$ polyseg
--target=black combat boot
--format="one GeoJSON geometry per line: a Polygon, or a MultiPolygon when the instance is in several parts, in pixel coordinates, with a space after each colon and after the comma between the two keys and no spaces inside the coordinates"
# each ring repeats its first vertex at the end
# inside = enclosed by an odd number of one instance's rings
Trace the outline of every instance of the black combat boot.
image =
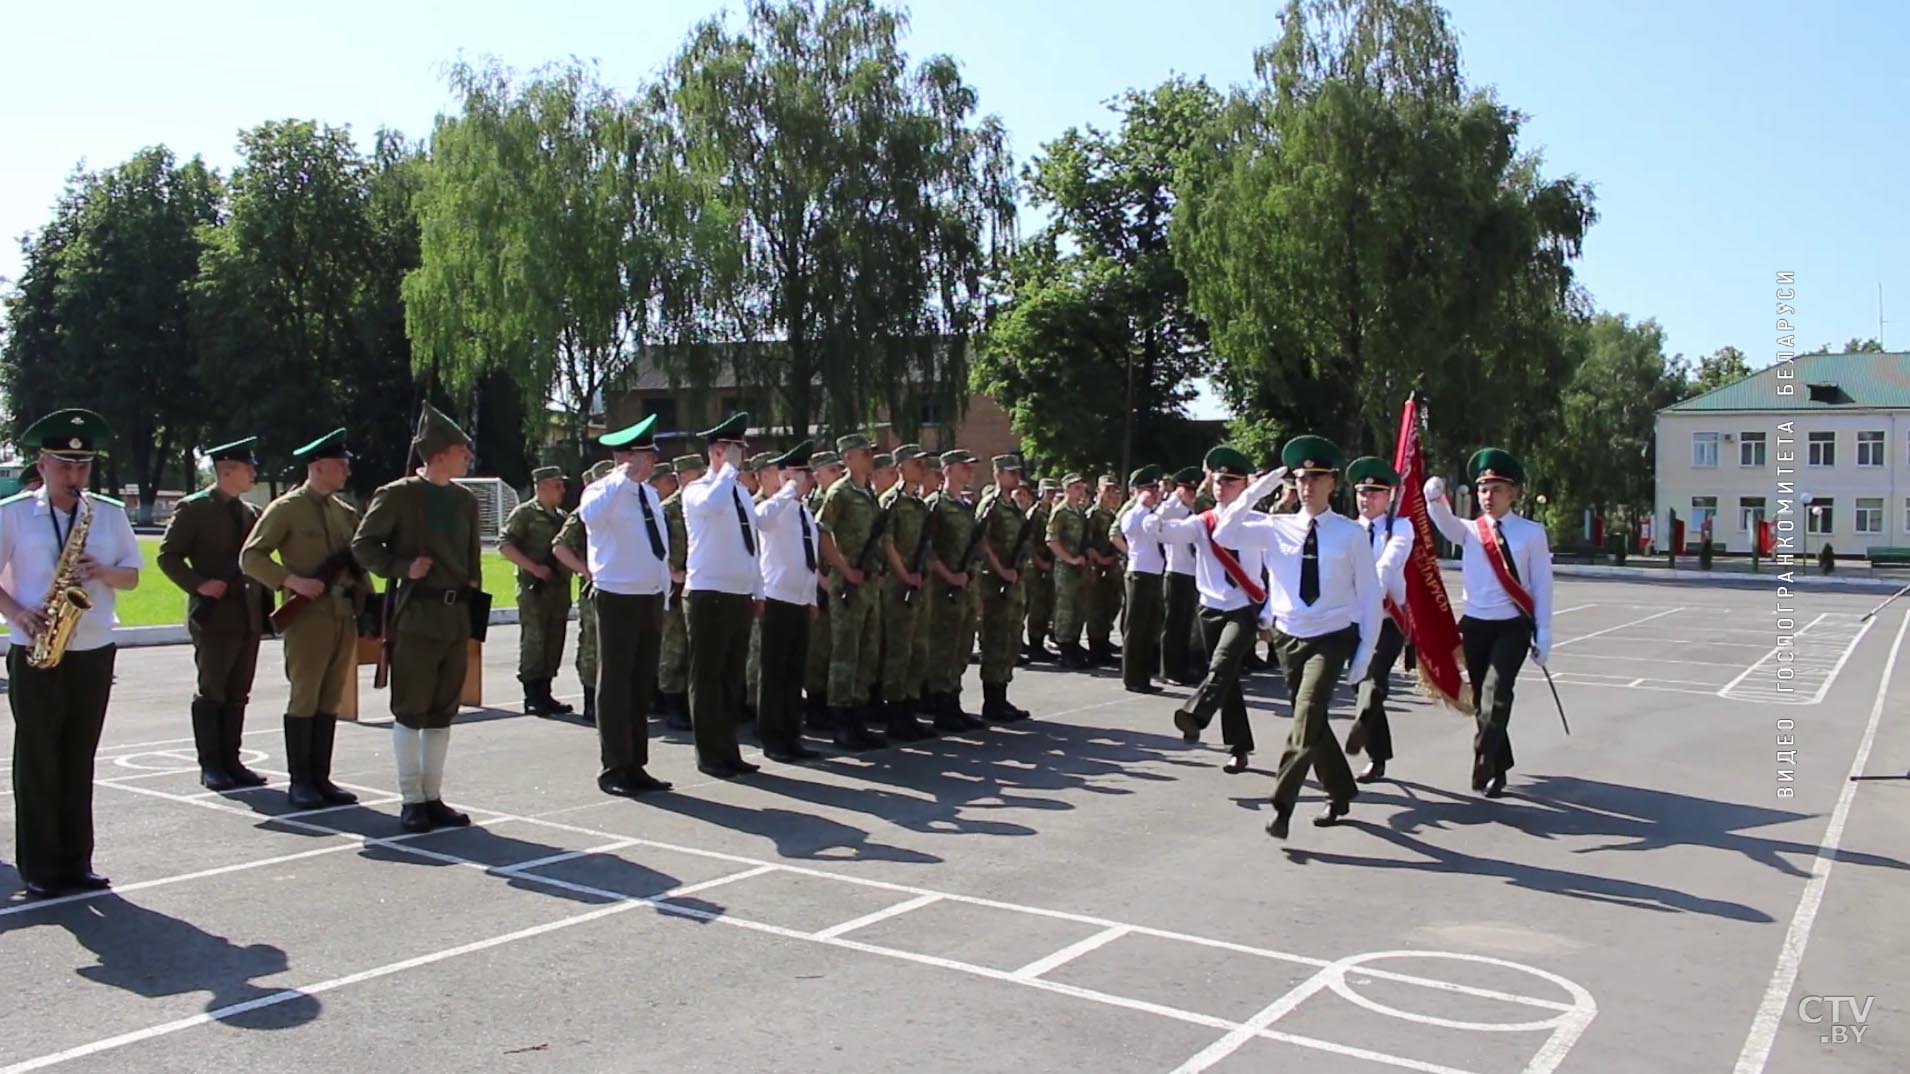
{"type": "Polygon", "coordinates": [[[241,787],[264,786],[268,781],[265,777],[247,768],[240,759],[244,732],[245,703],[221,705],[219,710],[220,726],[220,743],[224,771],[241,787]]]}
{"type": "Polygon", "coordinates": [[[886,732],[889,739],[898,742],[912,742],[936,737],[931,729],[917,721],[912,701],[889,701],[882,704],[881,709],[884,715],[886,732]]]}
{"type": "Polygon", "coordinates": [[[834,741],[841,748],[858,751],[883,748],[888,743],[866,727],[864,708],[858,707],[832,707],[830,714],[834,729],[834,741]]]}
{"type": "Polygon", "coordinates": [[[554,679],[550,677],[545,677],[537,681],[540,699],[544,705],[552,714],[561,715],[567,715],[575,711],[574,707],[554,697],[552,690],[554,679]]]}
{"type": "Polygon", "coordinates": [[[1031,714],[1011,704],[1006,696],[1007,684],[1003,683],[991,684],[984,683],[985,700],[982,712],[983,719],[1006,723],[1027,719],[1031,714]]]}
{"type": "Polygon", "coordinates": [[[337,721],[337,715],[320,713],[312,718],[310,765],[311,784],[329,805],[343,805],[357,803],[357,795],[336,786],[330,779],[337,721]]]}
{"type": "Polygon", "coordinates": [[[221,733],[221,709],[215,702],[195,699],[191,704],[191,721],[202,786],[220,792],[234,789],[239,785],[225,769],[221,733]]]}
{"type": "Polygon", "coordinates": [[[528,715],[543,716],[550,715],[550,710],[544,702],[539,686],[539,680],[519,676],[523,689],[523,712],[528,715]]]}
{"type": "Polygon", "coordinates": [[[313,774],[311,753],[315,717],[298,718],[288,714],[283,718],[286,748],[286,764],[289,776],[288,797],[294,809],[305,810],[324,808],[328,803],[313,781],[313,774]]]}
{"type": "Polygon", "coordinates": [[[582,716],[584,720],[594,726],[596,722],[596,689],[591,686],[583,686],[583,703],[582,716]]]}

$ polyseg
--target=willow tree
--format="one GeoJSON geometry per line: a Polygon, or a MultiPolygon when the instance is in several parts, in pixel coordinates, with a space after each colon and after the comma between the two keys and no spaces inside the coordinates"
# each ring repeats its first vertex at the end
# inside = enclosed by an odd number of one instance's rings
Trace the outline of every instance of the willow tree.
{"type": "Polygon", "coordinates": [[[717,305],[705,312],[713,333],[737,342],[770,346],[681,350],[658,356],[673,378],[705,383],[726,367],[745,391],[775,396],[783,417],[803,435],[818,418],[836,429],[859,425],[885,402],[900,436],[915,435],[914,393],[929,393],[958,409],[966,399],[968,339],[982,321],[987,283],[1013,243],[1013,186],[1005,134],[997,118],[974,119],[978,99],[949,57],[935,56],[911,70],[897,43],[905,17],[866,0],[752,0],[741,32],[729,33],[718,18],[699,24],[669,69],[666,86],[672,121],[687,171],[716,199],[714,219],[726,220],[735,253],[717,305]]]}
{"type": "Polygon", "coordinates": [[[464,101],[460,115],[438,117],[416,200],[420,222],[420,265],[405,279],[406,322],[416,365],[456,393],[471,391],[486,374],[508,373],[524,390],[526,434],[542,439],[550,401],[562,405],[581,450],[594,403],[645,347],[686,328],[699,275],[693,198],[674,169],[669,134],[651,110],[655,97],[620,98],[581,66],[541,71],[519,86],[502,68],[459,65],[450,78],[464,101]]]}
{"type": "Polygon", "coordinates": [[[1537,157],[1518,148],[1521,116],[1461,81],[1457,41],[1440,8],[1427,0],[1288,0],[1280,39],[1255,54],[1256,85],[1236,90],[1185,166],[1172,236],[1194,308],[1210,324],[1215,352],[1225,357],[1217,380],[1242,420],[1236,431],[1274,437],[1308,430],[1335,436],[1350,451],[1390,452],[1401,400],[1422,376],[1433,400],[1435,441],[1450,452],[1466,446],[1462,412],[1476,410],[1510,420],[1496,431],[1516,440],[1557,421],[1557,393],[1572,371],[1567,336],[1586,307],[1570,269],[1593,218],[1590,191],[1573,179],[1545,179],[1537,157]]]}

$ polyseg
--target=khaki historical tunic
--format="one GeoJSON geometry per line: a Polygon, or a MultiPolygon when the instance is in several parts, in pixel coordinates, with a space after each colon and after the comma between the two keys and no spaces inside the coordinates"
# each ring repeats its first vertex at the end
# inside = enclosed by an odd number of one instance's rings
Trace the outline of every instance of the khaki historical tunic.
{"type": "Polygon", "coordinates": [[[342,698],[345,669],[356,665],[357,620],[371,592],[371,578],[350,554],[358,513],[335,495],[322,495],[302,484],[272,502],[262,512],[240,552],[240,569],[271,591],[279,590],[289,574],[322,578],[328,560],[343,563],[326,594],[310,604],[285,631],[283,650],[290,695],[288,716],[307,717],[321,713],[335,714],[342,698]]]}

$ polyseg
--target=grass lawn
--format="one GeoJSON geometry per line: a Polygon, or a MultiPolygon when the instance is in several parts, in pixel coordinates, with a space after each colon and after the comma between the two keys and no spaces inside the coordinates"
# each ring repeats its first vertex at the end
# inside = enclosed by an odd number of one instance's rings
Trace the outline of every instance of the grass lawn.
{"type": "MultiPolygon", "coordinates": [[[[133,591],[118,593],[117,608],[121,626],[184,625],[186,597],[158,568],[157,559],[160,538],[156,536],[139,536],[139,540],[144,561],[139,587],[133,591]]],[[[486,547],[483,556],[483,589],[492,595],[495,608],[515,607],[515,567],[492,547],[486,547]]],[[[43,594],[15,595],[37,601],[43,594]]],[[[0,634],[5,634],[6,626],[0,621],[0,634]]]]}

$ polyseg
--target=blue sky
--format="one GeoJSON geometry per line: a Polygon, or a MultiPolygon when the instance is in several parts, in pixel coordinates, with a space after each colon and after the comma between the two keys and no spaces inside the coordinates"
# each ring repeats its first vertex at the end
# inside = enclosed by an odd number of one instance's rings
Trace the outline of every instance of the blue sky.
{"type": "MultiPolygon", "coordinates": [[[[1577,269],[1600,308],[1662,324],[1670,351],[1694,357],[1734,343],[1760,367],[1775,358],[1774,272],[1796,272],[1799,342],[1807,347],[1878,334],[1878,284],[1883,286],[1886,346],[1910,350],[1910,136],[1910,71],[1900,53],[1910,34],[1910,5],[1615,0],[1607,4],[1451,0],[1468,80],[1530,116],[1523,143],[1543,153],[1548,174],[1573,174],[1595,185],[1600,215],[1577,269]]],[[[455,57],[492,55],[521,70],[572,55],[599,61],[606,78],[626,87],[649,75],[673,53],[694,23],[717,9],[711,0],[559,0],[265,5],[202,1],[179,7],[113,0],[82,7],[24,0],[9,11],[0,57],[10,85],[0,110],[0,278],[18,273],[17,236],[42,225],[75,163],[105,167],[152,143],[230,169],[238,130],[271,118],[311,118],[351,127],[363,145],[380,124],[423,138],[449,101],[440,67],[455,57]]],[[[911,6],[910,56],[955,55],[986,109],[1003,116],[1019,160],[1071,125],[1108,122],[1103,102],[1126,87],[1153,84],[1174,73],[1204,76],[1221,88],[1250,80],[1253,49],[1275,36],[1277,3],[1115,0],[923,0],[911,6]]]]}

